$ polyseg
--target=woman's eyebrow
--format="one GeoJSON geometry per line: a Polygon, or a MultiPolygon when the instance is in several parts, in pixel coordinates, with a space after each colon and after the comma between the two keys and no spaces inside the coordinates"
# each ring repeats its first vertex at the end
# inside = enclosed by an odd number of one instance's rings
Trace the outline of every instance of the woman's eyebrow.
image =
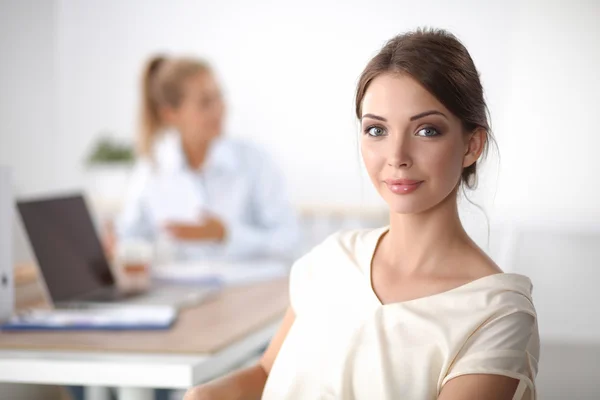
{"type": "Polygon", "coordinates": [[[383,117],[376,115],[368,113],[368,114],[363,115],[361,119],[368,118],[369,118],[382,121],[384,122],[388,122],[386,121],[388,120],[383,117]]]}
{"type": "Polygon", "coordinates": [[[414,121],[421,118],[431,115],[440,115],[447,119],[449,118],[443,113],[439,111],[435,110],[429,110],[410,117],[410,121],[414,121]]]}
{"type": "MultiPolygon", "coordinates": [[[[440,115],[447,119],[449,118],[443,113],[439,111],[435,110],[430,110],[415,115],[411,117],[410,116],[410,121],[414,121],[425,117],[431,115],[440,115]]],[[[361,119],[368,118],[379,120],[387,123],[387,119],[381,116],[376,115],[374,114],[368,113],[364,115],[363,115],[361,119]]]]}

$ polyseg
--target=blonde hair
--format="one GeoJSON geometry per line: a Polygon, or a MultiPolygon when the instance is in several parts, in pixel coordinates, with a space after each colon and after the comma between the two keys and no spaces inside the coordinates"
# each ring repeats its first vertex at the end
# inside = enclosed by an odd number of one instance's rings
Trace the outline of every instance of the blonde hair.
{"type": "Polygon", "coordinates": [[[201,72],[210,72],[210,66],[203,61],[190,58],[168,58],[164,56],[155,56],[148,61],[142,75],[141,93],[142,97],[141,105],[140,126],[138,141],[140,153],[145,156],[150,156],[154,139],[164,126],[161,116],[160,109],[165,106],[176,107],[180,104],[183,93],[184,82],[191,77],[201,72]]]}

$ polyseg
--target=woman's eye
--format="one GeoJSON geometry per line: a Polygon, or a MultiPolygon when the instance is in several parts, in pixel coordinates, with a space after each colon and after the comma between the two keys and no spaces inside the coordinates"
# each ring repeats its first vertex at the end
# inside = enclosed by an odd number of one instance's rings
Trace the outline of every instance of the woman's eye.
{"type": "Polygon", "coordinates": [[[440,134],[439,133],[435,128],[431,127],[427,127],[419,130],[416,134],[417,136],[426,137],[438,136],[440,134]]]}
{"type": "Polygon", "coordinates": [[[371,136],[373,137],[377,137],[381,136],[385,134],[385,130],[379,127],[376,127],[375,126],[367,128],[366,133],[371,136]]]}

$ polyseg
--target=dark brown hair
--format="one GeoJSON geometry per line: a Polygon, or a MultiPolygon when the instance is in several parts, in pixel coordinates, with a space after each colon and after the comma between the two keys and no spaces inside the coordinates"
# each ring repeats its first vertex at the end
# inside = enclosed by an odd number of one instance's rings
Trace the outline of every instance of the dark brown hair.
{"type": "MultiPolygon", "coordinates": [[[[368,64],[360,76],[356,96],[356,115],[359,120],[362,116],[362,101],[371,82],[378,76],[385,73],[393,73],[408,74],[432,94],[451,112],[461,120],[466,134],[482,127],[488,133],[483,155],[487,154],[489,143],[494,141],[488,120],[488,112],[478,72],[468,51],[456,37],[447,31],[438,29],[419,29],[415,31],[399,35],[388,41],[380,51],[368,64]]],[[[477,161],[474,164],[463,169],[460,181],[468,188],[473,189],[477,183],[477,161]]]]}
{"type": "Polygon", "coordinates": [[[139,139],[139,149],[142,155],[149,156],[154,138],[163,126],[163,122],[160,113],[160,108],[165,106],[176,107],[180,104],[183,93],[183,85],[186,80],[201,72],[210,72],[210,67],[204,61],[190,58],[168,58],[164,56],[155,56],[148,61],[143,71],[141,89],[142,93],[139,139]]]}

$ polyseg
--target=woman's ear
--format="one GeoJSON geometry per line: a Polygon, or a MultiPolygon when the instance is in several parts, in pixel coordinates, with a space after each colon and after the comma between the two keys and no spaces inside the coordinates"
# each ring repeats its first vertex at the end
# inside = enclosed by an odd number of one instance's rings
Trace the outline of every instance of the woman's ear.
{"type": "Polygon", "coordinates": [[[482,153],[484,149],[487,138],[487,131],[483,128],[478,128],[468,135],[468,139],[466,145],[465,154],[463,160],[463,169],[472,165],[478,160],[482,153]]]}

